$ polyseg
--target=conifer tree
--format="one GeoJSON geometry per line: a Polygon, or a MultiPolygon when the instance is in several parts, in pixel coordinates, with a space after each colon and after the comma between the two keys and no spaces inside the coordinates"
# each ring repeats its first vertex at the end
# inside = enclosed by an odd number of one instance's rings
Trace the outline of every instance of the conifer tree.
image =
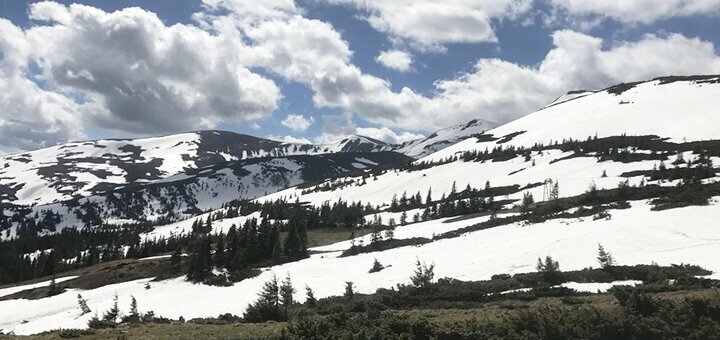
{"type": "Polygon", "coordinates": [[[428,192],[426,198],[426,205],[430,205],[432,202],[432,189],[430,188],[429,187],[428,192]]]}
{"type": "Polygon", "coordinates": [[[597,258],[599,263],[602,268],[607,268],[612,267],[615,263],[614,264],[614,259],[610,252],[606,252],[604,248],[601,244],[598,244],[598,256],[597,258]]]}
{"type": "Polygon", "coordinates": [[[345,287],[344,298],[347,300],[352,300],[355,294],[354,287],[354,283],[351,281],[346,281],[345,283],[345,287]]]}
{"type": "Polygon", "coordinates": [[[369,273],[373,273],[378,272],[384,269],[384,266],[376,259],[374,259],[374,262],[372,267],[369,271],[369,273]]]}
{"type": "Polygon", "coordinates": [[[306,296],[305,304],[310,307],[315,307],[317,303],[313,290],[307,285],[305,286],[306,296]]]}
{"type": "Polygon", "coordinates": [[[118,306],[118,296],[116,292],[113,299],[113,304],[111,308],[103,314],[103,321],[115,323],[120,315],[120,312],[118,306]]]}
{"type": "Polygon", "coordinates": [[[216,248],[214,256],[214,262],[216,267],[225,267],[226,265],[225,258],[226,260],[225,249],[225,243],[224,236],[222,232],[218,235],[218,240],[216,244],[216,248]]]}
{"type": "Polygon", "coordinates": [[[385,230],[385,236],[384,234],[385,239],[390,240],[394,239],[394,236],[395,226],[390,226],[389,228],[385,230]]]}
{"type": "Polygon", "coordinates": [[[284,317],[286,321],[288,318],[288,308],[294,303],[293,294],[297,291],[293,288],[291,280],[289,274],[282,282],[279,288],[279,303],[283,306],[284,310],[284,317]]]}
{"type": "Polygon", "coordinates": [[[88,305],[86,300],[80,294],[77,295],[79,309],[81,310],[81,315],[83,315],[87,314],[91,312],[91,310],[88,305]]]}
{"type": "Polygon", "coordinates": [[[265,283],[258,296],[258,300],[247,307],[244,315],[244,319],[249,322],[263,322],[271,320],[281,321],[281,316],[279,312],[279,305],[280,301],[279,296],[279,287],[277,278],[274,274],[271,279],[265,283]]]}
{"type": "Polygon", "coordinates": [[[130,311],[128,315],[125,319],[128,322],[134,323],[135,322],[139,322],[140,320],[140,315],[138,311],[137,301],[135,297],[131,295],[131,298],[130,311]]]}
{"type": "Polygon", "coordinates": [[[419,258],[416,262],[416,267],[414,272],[410,279],[413,286],[417,289],[421,290],[425,290],[429,289],[433,281],[434,277],[434,263],[429,265],[420,262],[419,258]]]}

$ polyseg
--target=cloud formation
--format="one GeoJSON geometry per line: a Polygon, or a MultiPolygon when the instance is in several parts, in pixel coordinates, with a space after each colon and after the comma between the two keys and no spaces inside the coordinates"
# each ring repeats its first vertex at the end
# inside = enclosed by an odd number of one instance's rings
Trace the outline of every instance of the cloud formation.
{"type": "Polygon", "coordinates": [[[365,19],[374,29],[388,34],[391,39],[400,44],[406,44],[422,51],[442,51],[447,43],[467,43],[498,42],[492,24],[493,19],[511,18],[526,12],[531,8],[532,0],[448,0],[444,1],[424,0],[323,0],[329,3],[349,5],[362,10],[366,13],[365,19]]]}
{"type": "MultiPolygon", "coordinates": [[[[580,88],[591,89],[670,74],[720,73],[720,60],[712,43],[678,34],[646,35],[635,41],[610,41],[571,30],[558,30],[552,34],[553,46],[537,64],[526,66],[495,58],[479,58],[469,72],[435,82],[433,91],[423,95],[408,87],[393,87],[389,81],[364,72],[354,63],[352,48],[332,24],[311,18],[292,0],[271,0],[251,3],[241,0],[203,0],[202,11],[193,14],[194,24],[165,25],[154,13],[136,7],[109,13],[90,6],[39,2],[28,7],[32,25],[24,30],[0,18],[0,132],[0,145],[14,149],[27,149],[84,137],[85,130],[96,127],[138,134],[151,134],[215,127],[224,122],[250,122],[250,126],[259,127],[257,122],[275,112],[283,96],[276,79],[301,84],[311,90],[315,108],[330,108],[343,114],[323,118],[324,134],[315,139],[323,141],[349,134],[363,134],[395,144],[419,135],[406,131],[425,132],[477,118],[504,123],[536,110],[568,90],[580,88]],[[357,127],[361,124],[380,127],[357,127]]],[[[412,54],[442,51],[448,44],[496,41],[492,20],[513,20],[528,12],[531,0],[451,0],[440,5],[436,1],[322,0],[361,9],[364,19],[378,31],[386,33],[394,46],[378,55],[377,62],[402,72],[412,69],[412,54]]],[[[644,22],[671,15],[694,15],[705,11],[716,14],[718,1],[700,0],[670,1],[646,10],[636,21],[644,22]]],[[[550,0],[557,9],[580,16],[606,11],[608,16],[623,22],[622,11],[635,11],[636,5],[607,0],[603,5],[577,0],[550,0]]],[[[306,132],[314,122],[312,116],[288,115],[281,123],[295,132],[306,132]]]]}
{"type": "MultiPolygon", "coordinates": [[[[53,2],[42,2],[29,5],[29,16],[36,24],[23,32],[23,37],[12,44],[27,46],[23,62],[19,66],[27,76],[27,64],[36,62],[51,91],[45,91],[45,97],[63,96],[80,107],[88,108],[79,119],[91,121],[95,126],[134,133],[152,134],[215,127],[221,122],[239,122],[267,117],[276,109],[282,96],[278,87],[270,80],[249,70],[237,57],[246,49],[241,40],[220,34],[212,34],[195,26],[181,24],[166,26],[154,13],[138,8],[128,8],[110,13],[88,6],[75,4],[66,6],[53,2]]],[[[71,110],[62,110],[68,114],[79,115],[71,110]]],[[[2,32],[13,29],[6,24],[2,32]]]]}
{"type": "Polygon", "coordinates": [[[412,60],[411,56],[406,52],[398,50],[390,50],[388,51],[382,51],[376,59],[377,62],[388,68],[396,70],[402,72],[406,72],[411,70],[412,60]]]}
{"type": "Polygon", "coordinates": [[[642,23],[646,24],[672,17],[686,17],[695,15],[716,16],[720,13],[720,1],[716,0],[634,0],[630,1],[624,0],[551,0],[552,5],[558,9],[564,10],[566,14],[574,16],[610,18],[625,23],[642,23]]]}
{"type": "Polygon", "coordinates": [[[281,123],[282,125],[291,129],[296,132],[302,132],[307,130],[311,126],[314,121],[314,117],[307,118],[303,115],[297,115],[289,114],[281,123]]]}

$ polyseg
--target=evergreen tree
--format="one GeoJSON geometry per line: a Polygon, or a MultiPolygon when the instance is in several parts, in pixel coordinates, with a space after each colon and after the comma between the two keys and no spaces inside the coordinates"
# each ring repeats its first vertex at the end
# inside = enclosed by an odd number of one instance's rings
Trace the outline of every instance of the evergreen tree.
{"type": "Polygon", "coordinates": [[[189,257],[189,265],[187,277],[190,281],[197,282],[202,282],[209,276],[212,270],[212,261],[210,241],[209,237],[205,236],[199,236],[195,241],[189,257]]]}
{"type": "Polygon", "coordinates": [[[226,266],[225,261],[226,257],[225,250],[225,242],[223,233],[221,232],[218,236],[218,240],[216,244],[216,250],[214,256],[214,262],[216,267],[220,267],[221,268],[226,266]]]}
{"type": "Polygon", "coordinates": [[[48,289],[48,296],[52,296],[57,295],[61,293],[60,289],[58,288],[56,282],[56,278],[55,274],[53,274],[48,289]]]}
{"type": "Polygon", "coordinates": [[[374,226],[371,233],[371,245],[381,240],[381,232],[379,227],[378,226],[374,226]]]}
{"type": "Polygon", "coordinates": [[[138,311],[137,301],[135,297],[131,295],[131,298],[130,311],[128,315],[124,320],[127,322],[135,323],[140,321],[140,315],[138,311]]]}
{"type": "Polygon", "coordinates": [[[385,230],[385,239],[390,240],[394,239],[394,236],[395,226],[390,226],[389,228],[385,230]]]}
{"type": "Polygon", "coordinates": [[[295,260],[304,258],[307,254],[306,235],[306,231],[303,224],[302,227],[299,222],[295,221],[296,222],[291,221],[289,227],[288,234],[285,240],[284,248],[285,254],[289,259],[295,260]]]}
{"type": "Polygon", "coordinates": [[[293,288],[289,274],[282,282],[279,288],[279,295],[280,303],[284,309],[284,317],[286,321],[288,318],[288,308],[294,303],[293,294],[297,291],[293,288]]]}
{"type": "Polygon", "coordinates": [[[560,266],[558,261],[553,260],[551,256],[546,256],[544,261],[540,258],[538,258],[536,268],[539,272],[543,273],[543,278],[545,282],[551,285],[556,285],[562,283],[562,276],[560,272],[560,266]]]}
{"type": "Polygon", "coordinates": [[[354,287],[354,283],[350,281],[346,281],[345,283],[345,287],[344,298],[347,300],[352,300],[355,294],[354,287]]]}
{"type": "Polygon", "coordinates": [[[416,262],[416,268],[413,274],[410,279],[412,284],[416,289],[421,290],[426,290],[430,288],[434,278],[434,263],[429,265],[420,262],[419,258],[416,262]]]}
{"type": "Polygon", "coordinates": [[[384,266],[376,259],[374,259],[374,262],[372,267],[369,271],[369,273],[373,273],[378,272],[384,269],[384,266]]]}
{"type": "Polygon", "coordinates": [[[550,196],[549,199],[553,201],[558,200],[559,198],[559,183],[558,181],[554,181],[554,182],[552,185],[549,196],[550,196]]]}
{"type": "Polygon", "coordinates": [[[274,263],[280,263],[282,260],[282,248],[280,239],[279,234],[274,236],[274,241],[274,245],[273,245],[271,258],[274,263]]]}
{"type": "Polygon", "coordinates": [[[91,312],[91,310],[88,305],[86,300],[80,294],[77,295],[79,309],[81,310],[81,315],[83,315],[87,314],[91,312]]]}
{"type": "Polygon", "coordinates": [[[526,216],[530,214],[532,204],[534,204],[534,199],[531,193],[526,191],[523,195],[523,197],[520,208],[521,213],[526,216]]]}
{"type": "Polygon", "coordinates": [[[598,256],[597,258],[599,263],[602,268],[607,268],[612,267],[615,263],[614,264],[614,259],[610,252],[606,252],[604,248],[601,244],[598,244],[598,256]]]}
{"type": "Polygon", "coordinates": [[[307,285],[305,286],[306,296],[305,304],[310,307],[315,307],[317,303],[313,290],[307,285]]]}
{"type": "Polygon", "coordinates": [[[403,211],[400,217],[400,224],[402,225],[406,225],[407,223],[407,215],[406,211],[403,211]]]}
{"type": "Polygon", "coordinates": [[[432,204],[432,189],[430,188],[429,187],[428,192],[426,198],[426,205],[428,205],[432,204]]]}
{"type": "Polygon", "coordinates": [[[118,296],[116,292],[113,299],[113,304],[111,308],[103,314],[103,321],[115,323],[120,315],[120,312],[118,306],[118,296]]]}
{"type": "Polygon", "coordinates": [[[244,319],[249,322],[263,322],[272,320],[277,321],[281,321],[282,319],[279,310],[279,287],[277,278],[274,274],[271,279],[265,283],[258,296],[258,300],[247,307],[244,315],[244,319]]]}

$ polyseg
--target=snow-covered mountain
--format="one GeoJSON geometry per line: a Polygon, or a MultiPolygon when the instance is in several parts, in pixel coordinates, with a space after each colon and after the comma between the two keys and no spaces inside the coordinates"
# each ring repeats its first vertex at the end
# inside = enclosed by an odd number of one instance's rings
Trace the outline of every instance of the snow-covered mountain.
{"type": "MultiPolygon", "coordinates": [[[[713,278],[720,278],[720,263],[714,253],[720,243],[720,229],[716,228],[720,210],[720,76],[665,77],[660,79],[613,86],[604,90],[569,93],[539,111],[493,129],[481,121],[443,130],[421,141],[411,142],[395,150],[421,159],[369,174],[337,172],[340,177],[324,179],[320,182],[271,192],[296,182],[288,181],[273,187],[274,179],[264,177],[254,189],[255,202],[267,203],[285,200],[320,207],[332,202],[359,202],[374,209],[364,219],[400,222],[393,236],[398,240],[421,238],[422,243],[342,256],[345,251],[371,240],[367,235],[314,248],[310,258],[264,267],[261,275],[224,287],[199,286],[179,277],[152,282],[151,290],[143,289],[152,277],[82,291],[97,310],[106,310],[112,305],[112,292],[117,292],[124,307],[132,294],[143,302],[143,308],[171,318],[212,317],[222,313],[241,314],[260,288],[272,275],[290,275],[296,287],[311,286],[318,298],[342,294],[346,280],[354,282],[358,293],[370,293],[407,282],[417,259],[435,264],[436,276],[478,281],[500,273],[511,274],[534,271],[537,258],[550,255],[562,264],[562,270],[577,270],[597,265],[597,244],[603,244],[622,265],[692,263],[714,271],[713,278]],[[383,271],[367,274],[375,258],[387,267],[383,271]],[[191,296],[198,301],[218,302],[177,304],[178,296],[191,296]],[[532,196],[534,202],[521,209],[521,202],[532,196]],[[478,199],[485,203],[492,208],[478,207],[478,199]]],[[[24,335],[65,326],[84,328],[90,315],[81,316],[77,310],[76,289],[38,300],[13,299],[0,302],[0,327],[24,335]]],[[[140,192],[157,184],[161,190],[174,190],[162,185],[163,181],[178,183],[186,190],[202,192],[203,202],[224,201],[226,191],[211,191],[241,168],[255,175],[313,166],[297,164],[298,158],[315,156],[292,156],[279,158],[237,161],[233,171],[220,163],[140,184],[140,192]]],[[[188,234],[194,218],[156,226],[142,234],[143,239],[160,239],[175,234],[188,234]]],[[[391,162],[371,158],[385,153],[372,152],[362,156],[338,153],[328,158],[355,168],[391,162]],[[342,161],[331,157],[351,157],[342,161]]],[[[370,148],[363,151],[382,151],[388,145],[359,136],[326,148],[324,152],[342,152],[345,144],[370,148]]],[[[271,218],[256,210],[248,215],[223,218],[212,222],[213,232],[223,232],[252,218],[271,218]]],[[[200,213],[191,211],[185,214],[206,219],[222,209],[200,213]]],[[[303,302],[303,291],[293,297],[303,302]]],[[[101,218],[114,218],[112,212],[101,218]]],[[[286,152],[305,152],[297,148],[286,152]]],[[[12,293],[21,288],[7,288],[12,293]]]]}
{"type": "Polygon", "coordinates": [[[181,174],[188,170],[226,162],[265,157],[280,157],[296,155],[313,155],[317,154],[394,151],[416,158],[421,157],[489,129],[492,123],[474,120],[469,123],[440,130],[426,138],[397,145],[388,144],[372,138],[354,135],[331,143],[315,145],[309,144],[287,143],[224,131],[201,131],[149,138],[133,139],[113,139],[68,143],[43,149],[7,155],[0,157],[0,202],[22,205],[34,205],[51,203],[98,194],[132,183],[147,183],[181,174]]]}
{"type": "MultiPolygon", "coordinates": [[[[152,181],[140,181],[114,187],[107,191],[54,203],[40,204],[27,208],[6,207],[6,212],[13,215],[23,214],[30,219],[41,221],[50,213],[59,216],[59,220],[49,226],[38,223],[36,228],[39,233],[56,232],[68,227],[85,227],[96,226],[102,223],[112,223],[184,219],[207,210],[220,208],[223,204],[235,200],[252,199],[307,182],[314,182],[348,173],[364,173],[368,170],[380,166],[390,167],[409,163],[412,158],[393,152],[350,152],[313,155],[300,155],[280,157],[265,157],[218,163],[198,168],[190,168],[181,173],[152,181]]],[[[2,228],[4,216],[0,216],[0,240],[15,237],[19,223],[12,223],[2,228]]]]}
{"type": "Polygon", "coordinates": [[[461,124],[438,130],[426,138],[410,141],[394,147],[393,150],[415,158],[421,158],[443,149],[475,135],[479,135],[497,126],[497,124],[487,121],[479,119],[474,119],[465,124],[461,124]]]}

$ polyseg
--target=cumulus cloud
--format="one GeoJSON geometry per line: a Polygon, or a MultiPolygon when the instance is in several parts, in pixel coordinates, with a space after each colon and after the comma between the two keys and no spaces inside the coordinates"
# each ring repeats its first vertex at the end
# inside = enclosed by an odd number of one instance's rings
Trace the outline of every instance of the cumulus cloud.
{"type": "MultiPolygon", "coordinates": [[[[255,65],[265,68],[289,80],[305,84],[314,91],[313,100],[316,106],[342,109],[346,116],[359,118],[374,125],[397,129],[429,132],[441,127],[466,122],[475,118],[504,123],[540,108],[566,91],[578,88],[599,88],[623,81],[631,81],[669,74],[685,74],[715,72],[718,57],[714,54],[714,46],[710,43],[676,34],[665,36],[646,36],[636,42],[618,42],[604,47],[602,39],[569,30],[556,31],[553,35],[554,46],[537,66],[523,66],[498,59],[478,59],[473,71],[460,75],[456,78],[436,81],[434,95],[426,96],[405,87],[393,92],[389,81],[364,73],[351,62],[352,52],[348,44],[330,24],[305,17],[296,13],[277,19],[273,19],[247,24],[241,21],[235,24],[235,28],[248,38],[256,53],[255,65]]],[[[381,12],[393,6],[383,2],[366,1],[362,3],[368,10],[381,12]]],[[[492,1],[482,5],[487,9],[495,5],[494,11],[500,12],[510,6],[508,2],[492,1]]],[[[328,136],[346,135],[356,132],[330,130],[326,121],[325,130],[328,136]]],[[[521,2],[513,2],[519,9],[521,2]]]]}
{"type": "Polygon", "coordinates": [[[609,18],[626,23],[648,23],[672,17],[684,17],[696,15],[704,15],[717,16],[720,12],[720,1],[714,0],[665,0],[661,1],[651,0],[635,0],[631,1],[621,0],[606,0],[602,1],[592,0],[551,0],[552,5],[568,14],[573,16],[609,18]]]}
{"type": "Polygon", "coordinates": [[[365,19],[372,27],[381,32],[387,33],[396,42],[408,44],[419,50],[443,50],[446,43],[465,43],[496,42],[497,38],[491,23],[492,19],[509,18],[526,12],[531,8],[532,0],[449,0],[445,1],[423,0],[323,0],[329,3],[350,5],[367,12],[365,19]]]}
{"type": "Polygon", "coordinates": [[[593,89],[612,85],[617,83],[647,79],[667,75],[688,75],[720,72],[720,58],[715,53],[715,48],[712,43],[676,34],[665,36],[648,35],[636,42],[618,42],[604,50],[602,39],[569,30],[564,30],[553,33],[554,48],[550,50],[540,64],[534,67],[525,67],[497,59],[482,59],[478,61],[473,72],[464,74],[455,79],[435,82],[440,94],[424,103],[425,114],[419,114],[427,121],[433,121],[432,112],[449,112],[441,116],[443,120],[459,122],[473,116],[501,123],[517,118],[541,107],[557,96],[571,89],[593,89]]]}
{"type": "Polygon", "coordinates": [[[40,2],[29,6],[29,15],[35,24],[24,31],[24,40],[13,43],[27,46],[24,63],[36,63],[52,92],[49,97],[65,96],[68,101],[82,102],[84,107],[93,106],[94,110],[88,110],[83,118],[102,128],[146,134],[215,127],[222,121],[242,122],[266,117],[276,109],[282,96],[278,87],[270,80],[252,71],[240,62],[238,55],[246,49],[241,40],[221,34],[212,34],[195,26],[179,24],[167,27],[154,13],[137,8],[128,8],[110,13],[88,6],[74,4],[66,6],[53,2],[40,2]]]}
{"type": "MultiPolygon", "coordinates": [[[[30,5],[31,26],[23,31],[6,20],[0,21],[0,85],[3,110],[0,114],[0,129],[28,132],[21,138],[11,138],[12,133],[2,133],[0,144],[26,148],[81,137],[86,125],[143,134],[213,127],[224,121],[238,122],[249,121],[251,126],[274,111],[282,97],[279,87],[265,73],[308,86],[315,107],[340,109],[342,119],[387,127],[364,131],[366,135],[391,142],[412,138],[406,131],[426,132],[478,118],[503,123],[538,109],[568,89],[593,88],[669,74],[720,73],[719,59],[712,43],[677,34],[645,36],[636,41],[612,42],[566,29],[553,33],[553,47],[537,65],[524,66],[498,59],[479,59],[472,70],[453,78],[436,81],[431,95],[422,95],[407,87],[395,91],[387,80],[365,73],[352,62],[352,48],[330,23],[304,17],[303,11],[291,0],[270,0],[251,4],[240,0],[203,0],[203,11],[194,14],[195,24],[166,26],[155,14],[135,7],[110,13],[88,6],[41,2],[30,5]]],[[[449,0],[432,20],[423,19],[426,12],[434,12],[436,1],[324,0],[361,8],[372,26],[388,34],[396,42],[413,44],[420,48],[441,48],[447,43],[491,41],[495,38],[488,20],[513,17],[526,12],[529,0],[449,0]]],[[[359,128],[346,122],[333,129],[325,120],[325,135],[319,139],[358,133],[359,128]]],[[[411,66],[412,60],[391,57],[397,48],[378,57],[378,62],[401,69],[411,66]]],[[[306,131],[313,120],[304,116],[285,118],[282,123],[297,132],[306,131]]]]}
{"type": "Polygon", "coordinates": [[[411,69],[412,61],[410,54],[399,50],[392,50],[388,51],[382,51],[376,59],[377,62],[388,68],[394,69],[402,72],[406,72],[411,69]]]}
{"type": "Polygon", "coordinates": [[[32,48],[27,42],[24,32],[5,19],[0,19],[0,146],[4,151],[9,152],[50,146],[72,139],[79,139],[83,138],[81,114],[82,107],[63,95],[43,89],[40,85],[44,80],[30,75],[27,57],[32,48]]]}
{"type": "Polygon", "coordinates": [[[305,138],[300,137],[296,137],[289,135],[281,136],[273,135],[269,135],[265,137],[268,139],[279,141],[286,143],[303,144],[311,144],[313,143],[309,140],[305,138]]]}
{"type": "Polygon", "coordinates": [[[282,125],[291,129],[297,132],[302,132],[307,130],[311,126],[314,121],[313,117],[306,118],[304,115],[297,115],[289,114],[285,119],[281,121],[282,125]]]}

